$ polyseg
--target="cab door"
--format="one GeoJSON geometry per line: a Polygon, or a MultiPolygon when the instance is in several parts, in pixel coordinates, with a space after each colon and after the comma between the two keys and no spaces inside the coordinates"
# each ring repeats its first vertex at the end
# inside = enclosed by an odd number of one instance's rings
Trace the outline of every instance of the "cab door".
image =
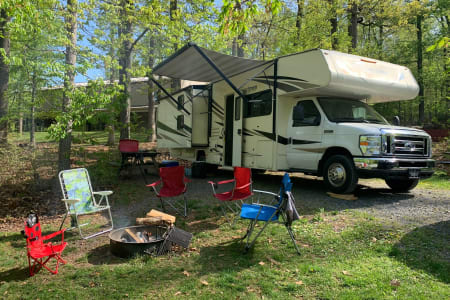
{"type": "Polygon", "coordinates": [[[323,119],[314,101],[306,99],[307,100],[301,100],[293,104],[288,122],[287,131],[288,142],[287,149],[287,160],[289,168],[301,170],[309,170],[316,171],[318,167],[318,162],[324,150],[322,146],[323,119]]]}

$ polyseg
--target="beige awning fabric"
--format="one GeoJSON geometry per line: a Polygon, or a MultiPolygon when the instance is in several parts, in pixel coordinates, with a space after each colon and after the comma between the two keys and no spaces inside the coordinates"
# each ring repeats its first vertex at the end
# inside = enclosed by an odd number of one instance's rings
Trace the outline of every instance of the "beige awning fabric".
{"type": "Polygon", "coordinates": [[[193,43],[189,43],[178,51],[155,67],[152,74],[178,79],[206,82],[213,82],[224,79],[220,73],[229,78],[234,75],[270,63],[270,61],[262,61],[236,57],[201,48],[193,43]],[[214,68],[203,55],[206,55],[217,67],[219,71],[214,68]]]}

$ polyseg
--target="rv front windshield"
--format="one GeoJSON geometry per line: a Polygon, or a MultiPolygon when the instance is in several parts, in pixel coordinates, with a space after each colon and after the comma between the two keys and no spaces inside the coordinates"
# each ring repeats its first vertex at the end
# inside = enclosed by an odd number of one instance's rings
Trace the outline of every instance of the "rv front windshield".
{"type": "Polygon", "coordinates": [[[388,122],[378,113],[370,106],[365,103],[361,101],[349,99],[342,98],[320,97],[319,96],[318,100],[328,119],[333,122],[351,122],[370,123],[383,124],[388,125],[388,122]]]}

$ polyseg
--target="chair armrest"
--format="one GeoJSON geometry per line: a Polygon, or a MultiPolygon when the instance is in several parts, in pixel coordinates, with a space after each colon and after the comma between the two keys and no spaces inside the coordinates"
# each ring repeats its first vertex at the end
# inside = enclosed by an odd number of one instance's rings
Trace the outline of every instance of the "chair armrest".
{"type": "Polygon", "coordinates": [[[147,185],[145,186],[149,187],[154,187],[160,184],[161,182],[161,180],[159,180],[155,182],[147,185]]]}
{"type": "Polygon", "coordinates": [[[252,183],[251,182],[242,186],[236,187],[235,186],[235,190],[238,190],[243,189],[249,187],[252,183]]]}
{"type": "Polygon", "coordinates": [[[114,191],[96,191],[98,192],[93,192],[94,195],[108,196],[114,193],[112,192],[114,191]]]}
{"type": "Polygon", "coordinates": [[[61,230],[50,234],[42,237],[43,240],[47,240],[53,238],[58,235],[63,234],[66,229],[65,228],[61,230]]]}
{"type": "Polygon", "coordinates": [[[231,183],[235,181],[235,179],[229,179],[231,180],[226,180],[218,182],[217,184],[220,184],[218,185],[223,184],[231,183]]]}
{"type": "Polygon", "coordinates": [[[259,190],[255,190],[254,188],[253,192],[258,193],[267,194],[275,197],[279,197],[279,195],[275,193],[266,191],[259,190]]]}
{"type": "Polygon", "coordinates": [[[80,199],[62,199],[60,200],[70,205],[73,204],[74,204],[80,201],[80,199]]]}

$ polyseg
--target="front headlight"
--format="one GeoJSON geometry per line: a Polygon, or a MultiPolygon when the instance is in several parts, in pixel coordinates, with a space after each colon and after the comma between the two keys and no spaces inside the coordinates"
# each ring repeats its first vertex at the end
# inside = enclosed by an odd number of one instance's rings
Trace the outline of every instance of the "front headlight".
{"type": "Polygon", "coordinates": [[[380,155],[381,151],[381,136],[368,136],[362,135],[364,136],[360,136],[359,144],[360,148],[361,151],[364,156],[369,156],[380,155]]]}

